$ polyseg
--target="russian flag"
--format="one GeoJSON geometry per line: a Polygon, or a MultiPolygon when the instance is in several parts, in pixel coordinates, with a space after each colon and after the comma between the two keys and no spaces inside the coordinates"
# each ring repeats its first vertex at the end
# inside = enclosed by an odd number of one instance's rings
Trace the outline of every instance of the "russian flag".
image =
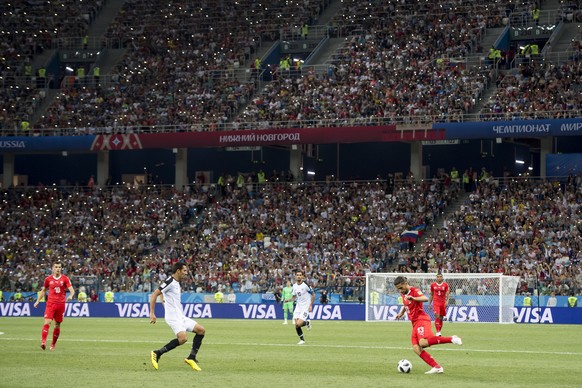
{"type": "Polygon", "coordinates": [[[421,232],[417,230],[407,230],[403,232],[402,232],[400,236],[400,241],[403,242],[411,242],[416,243],[418,239],[421,234],[421,232]]]}

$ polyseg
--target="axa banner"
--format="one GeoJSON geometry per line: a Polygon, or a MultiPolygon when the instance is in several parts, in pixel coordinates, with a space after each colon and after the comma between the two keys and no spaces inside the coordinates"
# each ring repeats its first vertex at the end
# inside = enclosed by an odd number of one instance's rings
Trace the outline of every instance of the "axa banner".
{"type": "Polygon", "coordinates": [[[572,119],[523,120],[507,121],[492,121],[457,123],[434,123],[432,127],[436,130],[444,130],[446,139],[474,139],[497,138],[523,138],[557,136],[582,136],[582,118],[574,118],[572,119]]]}
{"type": "MultiPolygon", "coordinates": [[[[253,319],[283,319],[281,305],[268,303],[248,304],[188,303],[183,305],[185,315],[194,318],[253,319]]],[[[150,318],[149,303],[74,303],[67,303],[65,317],[145,318],[150,318]]],[[[582,324],[582,308],[573,308],[557,307],[553,308],[527,307],[513,308],[514,319],[516,323],[567,324],[582,324]]],[[[365,320],[365,305],[357,304],[332,304],[328,305],[315,305],[310,315],[313,320],[365,320]]],[[[497,322],[497,316],[494,312],[499,310],[494,306],[449,306],[447,313],[448,321],[459,322],[497,322]]],[[[8,303],[2,302],[0,306],[0,317],[43,317],[44,304],[40,304],[37,308],[33,308],[33,303],[26,302],[8,303]]],[[[369,318],[375,320],[394,321],[401,307],[397,305],[370,305],[369,318]]],[[[164,317],[163,305],[156,304],[156,316],[164,317]]]]}

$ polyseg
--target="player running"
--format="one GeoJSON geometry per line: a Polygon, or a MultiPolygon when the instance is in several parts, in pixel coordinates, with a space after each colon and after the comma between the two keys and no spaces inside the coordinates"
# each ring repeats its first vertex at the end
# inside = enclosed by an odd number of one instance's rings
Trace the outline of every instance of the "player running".
{"type": "Polygon", "coordinates": [[[424,373],[427,374],[444,373],[444,368],[438,364],[428,352],[424,351],[424,348],[439,344],[453,343],[458,345],[462,345],[461,338],[457,336],[447,337],[443,337],[435,336],[432,330],[430,317],[424,310],[423,305],[428,299],[419,288],[409,286],[407,278],[399,275],[394,281],[394,285],[402,295],[404,305],[396,317],[396,319],[401,319],[406,311],[413,327],[411,339],[413,350],[425,362],[433,368],[424,373]]]}
{"type": "Polygon", "coordinates": [[[441,336],[441,332],[443,325],[443,321],[446,317],[447,308],[447,304],[449,299],[449,285],[444,281],[442,273],[438,273],[436,277],[436,282],[434,282],[430,285],[430,289],[431,293],[429,299],[429,305],[431,305],[433,309],[435,317],[435,327],[437,336],[441,336]]]}
{"type": "Polygon", "coordinates": [[[181,302],[181,287],[179,282],[185,280],[189,273],[186,263],[182,262],[177,262],[172,267],[172,276],[169,277],[155,290],[150,299],[150,323],[155,324],[157,320],[155,313],[155,306],[157,298],[162,294],[165,312],[165,321],[175,333],[176,337],[160,349],[151,351],[150,358],[153,367],[157,370],[159,366],[159,361],[162,355],[187,342],[188,337],[187,332],[194,332],[195,334],[190,355],[183,361],[196,371],[201,371],[196,357],[205,335],[205,328],[201,325],[184,314],[181,302]]]}

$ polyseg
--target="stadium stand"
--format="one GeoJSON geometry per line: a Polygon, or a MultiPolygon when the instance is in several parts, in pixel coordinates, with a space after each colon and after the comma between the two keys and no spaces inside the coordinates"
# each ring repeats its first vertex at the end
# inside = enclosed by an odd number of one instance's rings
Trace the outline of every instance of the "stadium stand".
{"type": "Polygon", "coordinates": [[[44,51],[50,49],[54,41],[61,37],[80,37],[86,34],[91,21],[103,6],[103,0],[91,0],[80,2],[73,0],[66,0],[51,2],[30,0],[26,1],[3,2],[0,5],[0,34],[2,38],[0,45],[0,83],[2,100],[0,107],[0,129],[19,129],[21,121],[30,119],[34,110],[38,107],[39,101],[46,97],[45,84],[36,83],[37,69],[32,67],[33,58],[44,51]]]}
{"type": "MultiPolygon", "coordinates": [[[[566,222],[580,215],[581,179],[575,176],[563,183],[527,181],[480,181],[449,219],[413,246],[400,238],[405,231],[436,224],[459,193],[445,177],[423,182],[403,181],[392,190],[382,182],[330,182],[318,185],[290,183],[226,188],[225,194],[195,186],[183,193],[163,188],[48,189],[44,188],[3,190],[0,217],[7,221],[0,226],[0,289],[34,291],[43,275],[37,268],[58,257],[72,276],[99,276],[101,286],[124,291],[149,291],[165,274],[173,261],[185,258],[196,269],[194,278],[184,286],[199,293],[229,287],[244,292],[266,292],[284,283],[295,268],[304,268],[314,286],[351,296],[365,272],[392,269],[407,271],[498,271],[523,277],[522,293],[541,286],[540,292],[562,295],[579,291],[582,283],[580,224],[566,222]]],[[[384,123],[426,124],[441,120],[464,121],[488,89],[497,87],[495,96],[481,109],[481,120],[525,118],[564,117],[580,109],[580,41],[574,42],[572,58],[560,65],[532,62],[503,73],[493,65],[469,64],[468,55],[481,53],[480,41],[488,28],[500,27],[512,12],[527,12],[531,3],[515,9],[512,1],[497,1],[488,5],[462,1],[346,2],[331,24],[351,34],[329,64],[274,74],[274,80],[264,86],[246,70],[262,42],[294,34],[298,25],[315,23],[330,1],[272,1],[267,11],[260,1],[215,1],[196,6],[187,1],[129,0],[106,33],[129,52],[113,71],[98,83],[64,83],[61,93],[33,129],[76,128],[75,134],[91,133],[99,126],[113,132],[119,127],[182,125],[192,131],[222,130],[233,120],[236,128],[313,126],[366,124],[382,118],[384,123]]],[[[2,31],[21,31],[0,43],[2,86],[2,129],[20,128],[44,97],[43,87],[29,81],[26,68],[34,55],[49,47],[55,38],[85,35],[91,19],[103,4],[99,1],[79,2],[67,0],[57,3],[68,11],[57,12],[55,3],[35,2],[2,3],[2,31]],[[34,21],[21,27],[25,15],[34,21]]]]}
{"type": "Polygon", "coordinates": [[[195,276],[184,288],[197,292],[213,292],[231,287],[239,292],[271,292],[291,277],[294,269],[303,268],[315,288],[326,288],[347,298],[357,293],[366,271],[400,270],[406,272],[443,270],[447,272],[500,272],[521,276],[525,286],[519,292],[529,292],[539,284],[540,292],[561,295],[580,290],[582,275],[579,264],[582,253],[579,225],[567,222],[580,211],[578,199],[582,189],[580,177],[573,177],[566,183],[525,180],[481,181],[457,209],[448,206],[460,193],[443,178],[427,182],[402,181],[392,192],[384,182],[330,182],[326,184],[281,183],[229,188],[222,198],[219,192],[196,187],[186,193],[160,188],[118,188],[96,190],[39,188],[32,190],[13,190],[4,192],[0,216],[9,221],[2,228],[0,289],[34,291],[44,274],[37,270],[55,258],[61,259],[71,276],[99,276],[100,286],[125,291],[147,291],[165,275],[173,262],[185,259],[194,269],[195,276]],[[420,230],[442,222],[418,241],[416,249],[401,237],[406,230],[420,230]],[[441,217],[446,212],[452,216],[441,217]]]}
{"type": "MultiPolygon", "coordinates": [[[[47,135],[49,129],[75,128],[74,134],[92,133],[97,130],[109,132],[133,125],[134,131],[147,126],[169,131],[182,130],[204,131],[272,127],[299,127],[380,123],[425,124],[437,121],[468,121],[478,117],[485,120],[512,117],[515,103],[506,99],[528,100],[528,91],[513,87],[512,82],[533,82],[527,74],[531,64],[507,73],[493,65],[473,58],[484,57],[481,42],[488,29],[505,26],[511,15],[527,15],[531,10],[531,3],[516,4],[505,0],[487,4],[458,1],[363,2],[347,1],[329,23],[330,28],[341,30],[347,41],[335,54],[331,63],[308,66],[299,71],[274,71],[274,82],[265,82],[249,69],[261,44],[283,36],[299,36],[298,27],[303,23],[314,24],[332,1],[276,2],[264,8],[260,2],[226,0],[199,5],[176,1],[169,3],[156,0],[127,0],[121,12],[109,25],[106,37],[118,42],[129,51],[112,73],[102,76],[99,83],[65,83],[61,93],[34,127],[47,135]],[[484,95],[497,88],[496,92],[482,107],[479,103],[484,95]],[[350,108],[340,103],[344,95],[348,96],[350,108]],[[513,81],[519,75],[523,80],[513,81]]],[[[544,89],[542,106],[550,111],[537,114],[533,117],[567,117],[568,108],[579,106],[579,94],[575,93],[563,104],[546,102],[562,99],[562,86],[544,89]]],[[[574,63],[553,64],[565,78],[577,78],[577,58],[574,63]]],[[[23,104],[8,104],[26,112],[36,109],[39,94],[23,104]]],[[[4,128],[18,127],[19,122],[4,122],[4,128]]],[[[533,72],[547,71],[548,65],[533,72]]],[[[76,33],[82,27],[70,28],[76,33]]]]}

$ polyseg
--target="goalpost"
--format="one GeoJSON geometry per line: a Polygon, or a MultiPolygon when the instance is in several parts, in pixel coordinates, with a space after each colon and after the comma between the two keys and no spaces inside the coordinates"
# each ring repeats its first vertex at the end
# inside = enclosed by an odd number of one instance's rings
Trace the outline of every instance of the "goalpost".
{"type": "MultiPolygon", "coordinates": [[[[443,273],[444,281],[448,283],[450,292],[447,310],[447,321],[466,322],[485,322],[514,323],[514,304],[516,291],[519,283],[519,276],[508,276],[497,273],[443,273]]],[[[409,285],[419,288],[430,299],[430,284],[436,281],[436,273],[374,273],[368,272],[366,276],[366,284],[365,313],[366,321],[394,321],[402,306],[399,293],[394,284],[394,279],[399,276],[407,277],[409,285]]],[[[425,302],[425,311],[434,319],[433,311],[425,302]]]]}

